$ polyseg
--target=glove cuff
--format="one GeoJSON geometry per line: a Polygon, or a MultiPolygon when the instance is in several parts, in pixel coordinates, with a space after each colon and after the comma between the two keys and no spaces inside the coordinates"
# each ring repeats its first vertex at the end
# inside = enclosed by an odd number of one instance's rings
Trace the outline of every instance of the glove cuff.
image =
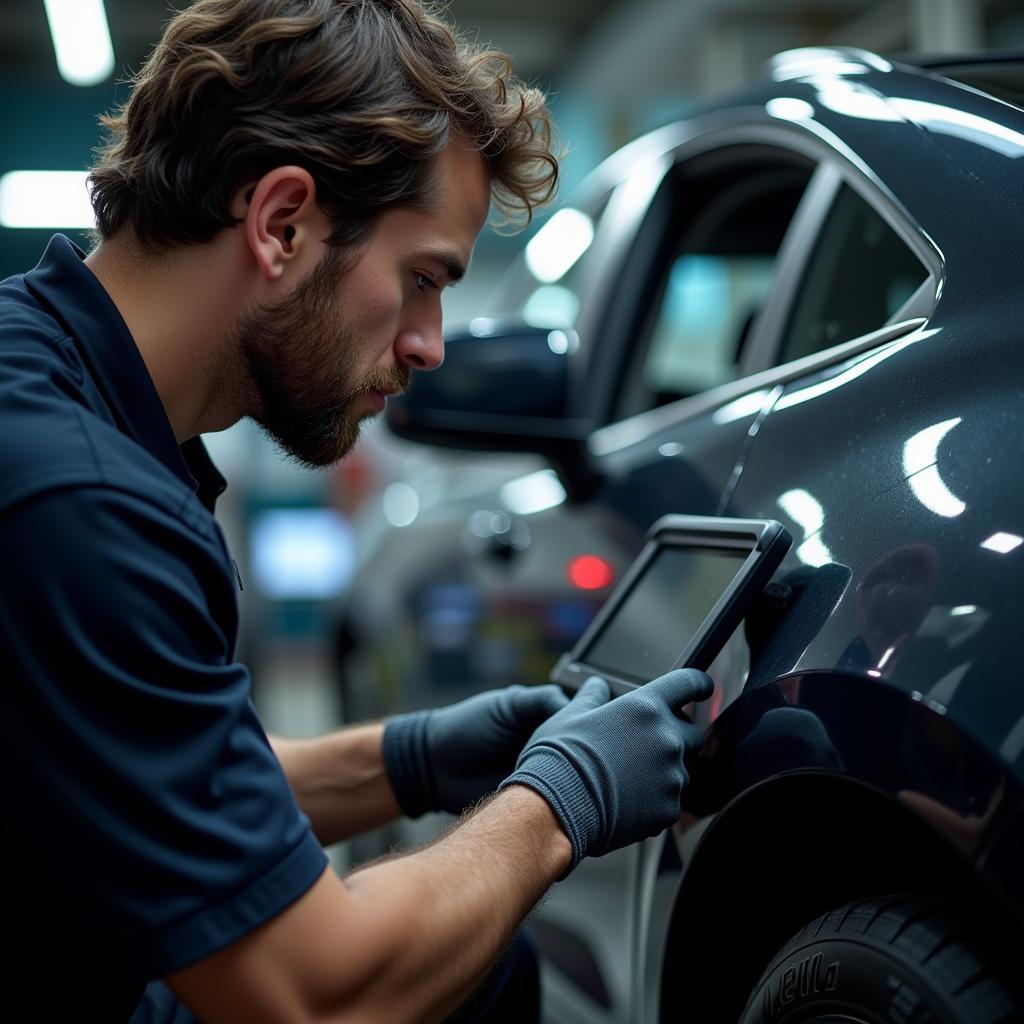
{"type": "Polygon", "coordinates": [[[436,810],[436,797],[433,792],[427,747],[427,726],[431,711],[418,711],[393,717],[386,722],[383,737],[383,760],[390,784],[403,814],[415,819],[425,813],[436,810]]]}
{"type": "Polygon", "coordinates": [[[549,747],[540,747],[532,750],[522,757],[516,770],[500,785],[499,790],[514,784],[525,785],[537,792],[548,802],[569,839],[572,850],[572,860],[568,869],[558,880],[564,879],[591,850],[601,834],[600,818],[593,796],[570,761],[561,753],[549,747]]]}

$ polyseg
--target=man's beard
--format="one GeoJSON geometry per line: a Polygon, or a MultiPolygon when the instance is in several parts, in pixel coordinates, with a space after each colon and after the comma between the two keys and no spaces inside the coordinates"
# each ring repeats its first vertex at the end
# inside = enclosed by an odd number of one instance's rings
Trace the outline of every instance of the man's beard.
{"type": "Polygon", "coordinates": [[[336,299],[337,284],[345,269],[343,253],[332,248],[292,295],[272,305],[244,314],[234,328],[251,387],[252,417],[288,455],[304,466],[317,468],[333,464],[343,457],[358,440],[361,419],[373,415],[369,411],[360,417],[355,405],[372,391],[395,392],[407,390],[412,374],[406,366],[374,367],[357,378],[360,347],[355,329],[342,313],[336,299]]]}

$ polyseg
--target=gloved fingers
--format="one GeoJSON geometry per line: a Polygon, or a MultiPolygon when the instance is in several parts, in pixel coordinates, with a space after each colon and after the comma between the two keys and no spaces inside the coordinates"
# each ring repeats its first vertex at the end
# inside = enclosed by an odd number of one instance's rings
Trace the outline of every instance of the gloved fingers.
{"type": "Polygon", "coordinates": [[[538,686],[516,687],[513,699],[515,712],[520,724],[527,725],[533,728],[564,707],[569,703],[569,698],[559,685],[546,684],[538,686]]]}
{"type": "Polygon", "coordinates": [[[704,700],[710,696],[714,688],[714,683],[707,674],[695,669],[677,669],[653,680],[644,686],[646,694],[660,696],[674,712],[678,713],[684,705],[695,700],[704,700]]]}
{"type": "Polygon", "coordinates": [[[686,752],[696,752],[700,750],[703,744],[704,730],[699,726],[695,724],[686,722],[680,722],[679,727],[682,735],[684,748],[686,752]]]}
{"type": "Polygon", "coordinates": [[[606,681],[597,676],[589,676],[571,700],[571,706],[581,712],[596,708],[607,703],[611,698],[610,687],[606,681]]]}

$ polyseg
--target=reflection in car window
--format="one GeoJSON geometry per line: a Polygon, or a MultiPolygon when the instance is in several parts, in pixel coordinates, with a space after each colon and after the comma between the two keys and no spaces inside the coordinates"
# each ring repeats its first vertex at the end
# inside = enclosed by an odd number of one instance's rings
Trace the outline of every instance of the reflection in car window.
{"type": "Polygon", "coordinates": [[[670,271],[660,311],[652,333],[648,357],[643,370],[644,382],[651,391],[684,395],[697,393],[729,381],[735,376],[737,356],[754,314],[766,297],[772,278],[774,257],[769,255],[713,255],[685,254],[676,259],[670,271]]]}
{"type": "Polygon", "coordinates": [[[826,219],[798,291],[790,321],[782,339],[780,362],[784,362],[808,355],[878,329],[892,318],[928,276],[926,268],[884,219],[851,188],[843,184],[826,219]]]}

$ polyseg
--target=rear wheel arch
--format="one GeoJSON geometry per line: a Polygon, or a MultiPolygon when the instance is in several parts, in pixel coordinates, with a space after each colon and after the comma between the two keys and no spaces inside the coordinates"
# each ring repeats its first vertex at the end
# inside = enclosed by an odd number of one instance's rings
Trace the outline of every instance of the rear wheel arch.
{"type": "Polygon", "coordinates": [[[678,886],[668,927],[660,981],[660,1020],[666,1023],[697,1019],[704,1024],[735,1024],[765,967],[794,933],[811,920],[845,903],[896,892],[931,892],[967,901],[998,935],[1019,943],[1024,941],[1024,923],[1011,913],[965,855],[889,795],[843,776],[800,772],[775,778],[749,790],[720,812],[702,837],[678,886]]]}

